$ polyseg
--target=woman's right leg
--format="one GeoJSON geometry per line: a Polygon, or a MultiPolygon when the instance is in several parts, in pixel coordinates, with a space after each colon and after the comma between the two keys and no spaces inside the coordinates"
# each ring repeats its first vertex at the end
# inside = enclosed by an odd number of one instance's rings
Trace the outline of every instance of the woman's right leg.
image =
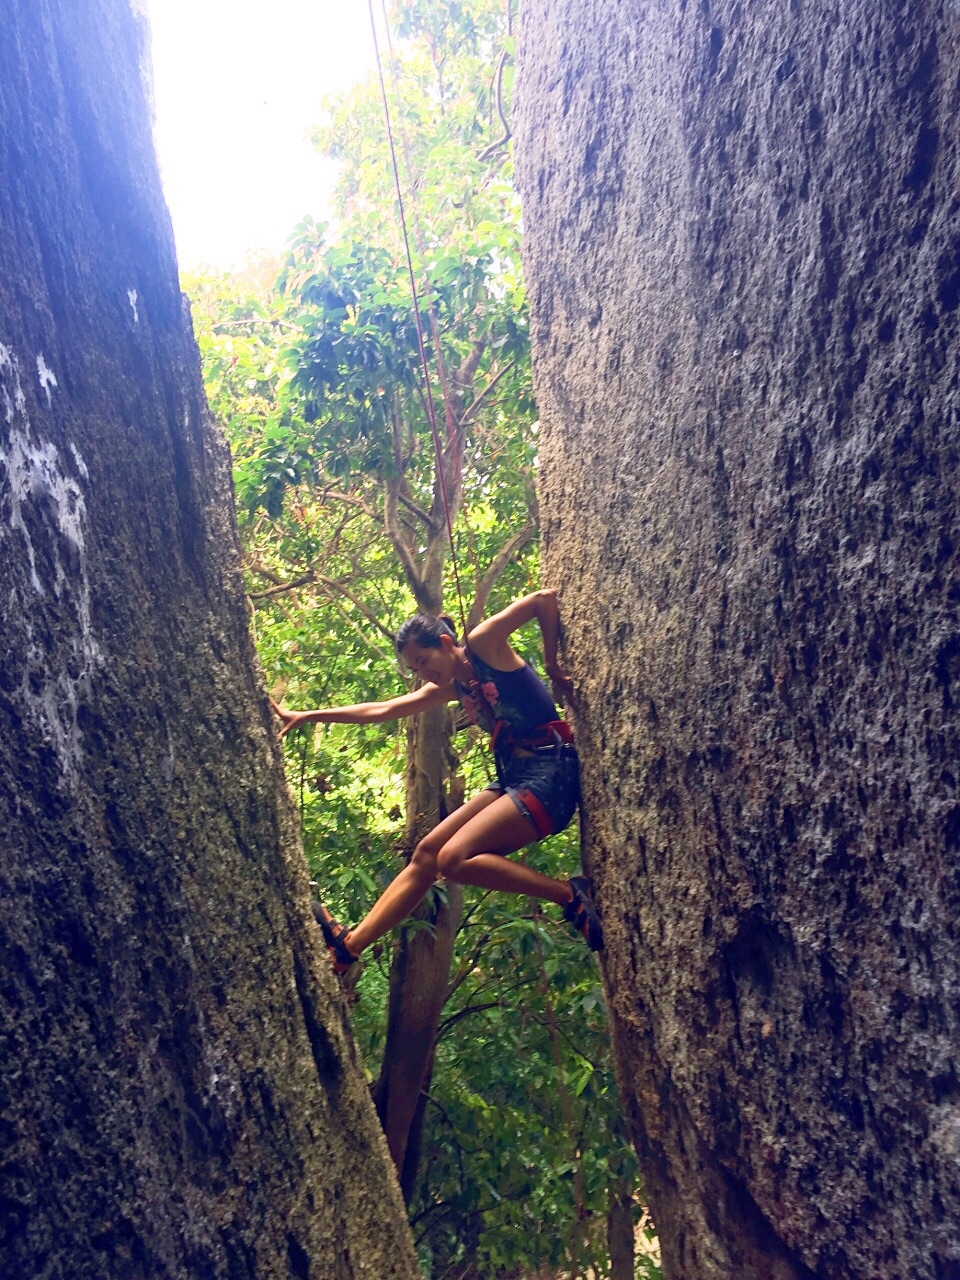
{"type": "Polygon", "coordinates": [[[367,916],[346,935],[345,943],[350,953],[357,956],[366,948],[408,917],[427,893],[437,876],[437,857],[439,850],[458,830],[499,797],[500,793],[488,790],[479,793],[446,818],[418,843],[409,863],[395,878],[381,895],[367,916]]]}

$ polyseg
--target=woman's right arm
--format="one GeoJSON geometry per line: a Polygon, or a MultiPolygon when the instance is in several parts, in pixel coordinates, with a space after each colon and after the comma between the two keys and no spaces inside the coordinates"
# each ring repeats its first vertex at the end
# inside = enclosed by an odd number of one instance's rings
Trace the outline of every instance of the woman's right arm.
{"type": "Polygon", "coordinates": [[[280,734],[281,738],[290,731],[309,723],[337,723],[370,724],[402,719],[419,713],[429,708],[451,701],[456,695],[452,685],[442,687],[427,683],[418,690],[384,702],[358,704],[350,706],[317,709],[305,711],[287,711],[271,700],[271,705],[283,722],[280,734]]]}

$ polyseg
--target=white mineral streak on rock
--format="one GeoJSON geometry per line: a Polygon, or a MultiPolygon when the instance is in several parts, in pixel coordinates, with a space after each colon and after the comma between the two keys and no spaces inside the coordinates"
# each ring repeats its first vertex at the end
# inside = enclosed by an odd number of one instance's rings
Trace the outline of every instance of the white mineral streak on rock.
{"type": "Polygon", "coordinates": [[[26,412],[25,399],[20,380],[19,366],[9,348],[0,343],[0,378],[3,384],[3,396],[5,417],[8,424],[12,423],[14,417],[17,412],[24,416],[26,412]],[[7,385],[12,382],[12,389],[7,385]]]}
{"type": "MultiPolygon", "coordinates": [[[[92,672],[103,661],[92,628],[88,562],[85,541],[86,515],[84,494],[77,480],[64,472],[58,447],[35,434],[27,414],[19,359],[0,343],[0,399],[7,430],[0,438],[0,555],[14,566],[9,617],[21,629],[21,639],[14,645],[26,655],[20,700],[42,735],[56,751],[63,776],[71,787],[77,783],[82,744],[77,712],[88,694],[92,672]],[[39,637],[55,637],[52,659],[49,645],[39,637]]],[[[50,401],[50,387],[58,383],[40,355],[36,363],[41,386],[50,401]]],[[[78,450],[69,445],[79,473],[87,481],[90,475],[78,450]]]]}
{"type": "Polygon", "coordinates": [[[940,1155],[960,1166],[960,1107],[954,1102],[946,1102],[930,1109],[930,1142],[940,1155]]]}
{"type": "MultiPolygon", "coordinates": [[[[239,1072],[236,1062],[217,1041],[216,1036],[210,1032],[203,1008],[196,1006],[196,1030],[195,1039],[200,1043],[206,1078],[205,1096],[208,1101],[215,1100],[228,1120],[232,1120],[237,1113],[241,1095],[239,1072]]],[[[191,970],[197,967],[196,953],[190,935],[184,931],[182,937],[183,951],[191,970]]]]}
{"type": "Polygon", "coordinates": [[[41,352],[37,358],[37,364],[38,376],[41,388],[47,394],[48,408],[52,403],[52,398],[50,388],[52,385],[55,389],[58,385],[56,377],[52,371],[48,368],[41,352]]]}
{"type": "Polygon", "coordinates": [[[133,313],[134,322],[139,325],[139,317],[137,304],[138,300],[138,291],[134,288],[127,291],[128,300],[133,313]]]}
{"type": "Polygon", "coordinates": [[[74,458],[76,465],[82,476],[85,480],[89,480],[89,472],[85,462],[76,445],[70,442],[69,447],[74,458]]]}

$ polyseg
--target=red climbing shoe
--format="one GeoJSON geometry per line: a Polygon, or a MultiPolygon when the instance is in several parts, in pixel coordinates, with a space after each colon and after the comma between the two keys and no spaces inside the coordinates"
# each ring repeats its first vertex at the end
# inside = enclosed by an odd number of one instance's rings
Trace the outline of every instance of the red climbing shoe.
{"type": "Polygon", "coordinates": [[[326,944],[330,953],[335,973],[340,974],[345,973],[359,959],[349,951],[344,940],[349,931],[346,926],[339,924],[318,900],[314,898],[312,905],[315,918],[320,927],[326,944]]]}
{"type": "Polygon", "coordinates": [[[585,876],[574,876],[568,882],[573,892],[573,899],[563,907],[563,916],[584,938],[592,951],[597,952],[603,950],[603,932],[592,894],[590,882],[585,876]]]}

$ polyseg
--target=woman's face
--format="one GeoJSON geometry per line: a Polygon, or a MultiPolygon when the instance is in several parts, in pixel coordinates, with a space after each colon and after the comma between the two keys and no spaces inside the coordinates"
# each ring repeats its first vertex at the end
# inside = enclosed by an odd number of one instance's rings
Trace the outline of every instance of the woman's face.
{"type": "Polygon", "coordinates": [[[440,648],[426,647],[412,640],[407,643],[401,652],[402,657],[411,670],[423,680],[440,685],[446,684],[453,678],[455,659],[452,639],[448,636],[442,636],[440,648]]]}

